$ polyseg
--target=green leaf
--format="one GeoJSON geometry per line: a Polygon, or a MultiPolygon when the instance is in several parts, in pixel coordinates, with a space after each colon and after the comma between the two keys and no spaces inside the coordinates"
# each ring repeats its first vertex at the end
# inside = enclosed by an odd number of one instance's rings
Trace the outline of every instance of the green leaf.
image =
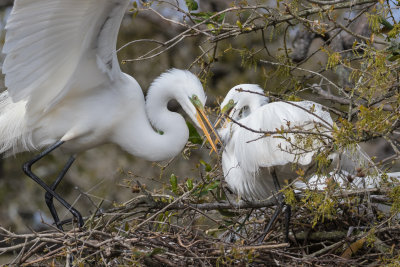
{"type": "Polygon", "coordinates": [[[203,160],[200,160],[201,166],[202,164],[205,168],[206,173],[207,172],[210,172],[212,169],[211,165],[207,163],[203,160]]]}
{"type": "Polygon", "coordinates": [[[187,6],[189,11],[194,11],[198,9],[198,5],[196,1],[194,0],[185,0],[187,6]]]}
{"type": "Polygon", "coordinates": [[[189,122],[186,122],[187,125],[189,130],[189,139],[188,139],[191,143],[196,144],[202,144],[202,139],[201,137],[194,126],[189,122]]]}
{"type": "Polygon", "coordinates": [[[207,195],[209,191],[211,191],[219,186],[220,182],[219,181],[215,181],[209,184],[204,188],[198,191],[196,194],[200,197],[207,195]]]}
{"type": "Polygon", "coordinates": [[[176,175],[172,174],[171,174],[170,178],[171,190],[176,194],[178,194],[178,183],[176,175]]]}
{"type": "Polygon", "coordinates": [[[214,30],[215,28],[216,27],[212,24],[207,24],[207,28],[211,30],[214,30]]]}
{"type": "Polygon", "coordinates": [[[237,19],[236,24],[242,31],[243,27],[243,26],[239,20],[238,21],[237,19]]]}
{"type": "Polygon", "coordinates": [[[219,23],[222,23],[225,17],[225,12],[224,14],[220,14],[220,15],[216,17],[215,21],[219,23]]]}
{"type": "Polygon", "coordinates": [[[380,21],[381,25],[385,26],[383,28],[383,30],[391,30],[395,27],[383,17],[381,16],[379,16],[379,23],[380,21]]]}
{"type": "Polygon", "coordinates": [[[193,189],[193,180],[190,178],[189,177],[186,181],[186,185],[189,191],[193,189]]]}

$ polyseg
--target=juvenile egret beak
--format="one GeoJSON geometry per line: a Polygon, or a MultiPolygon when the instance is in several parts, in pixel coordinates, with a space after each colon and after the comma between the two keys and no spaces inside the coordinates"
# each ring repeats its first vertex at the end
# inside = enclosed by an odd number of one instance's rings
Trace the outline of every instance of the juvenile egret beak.
{"type": "Polygon", "coordinates": [[[212,147],[212,151],[213,150],[218,154],[217,150],[216,145],[212,139],[210,133],[207,128],[204,122],[205,121],[206,123],[210,128],[212,132],[213,132],[217,139],[217,141],[222,143],[218,135],[209,120],[205,113],[204,108],[200,101],[199,101],[197,97],[193,96],[194,97],[190,98],[191,101],[195,107],[197,112],[196,114],[196,118],[201,128],[207,139],[212,147]]]}
{"type": "Polygon", "coordinates": [[[217,128],[217,127],[220,123],[224,115],[225,114],[220,113],[217,118],[215,122],[213,127],[216,128],[217,128]]]}
{"type": "MultiPolygon", "coordinates": [[[[220,114],[217,119],[217,120],[214,125],[214,128],[216,128],[221,122],[224,117],[225,114],[220,114]]],[[[223,125],[222,124],[221,128],[225,128],[230,121],[230,119],[229,118],[225,118],[223,125]]]]}
{"type": "MultiPolygon", "coordinates": [[[[225,114],[230,114],[236,104],[232,99],[221,109],[221,113],[218,117],[214,125],[214,128],[216,128],[220,123],[225,114]]],[[[229,119],[226,119],[226,120],[222,126],[221,128],[224,128],[229,121],[229,119]]]]}

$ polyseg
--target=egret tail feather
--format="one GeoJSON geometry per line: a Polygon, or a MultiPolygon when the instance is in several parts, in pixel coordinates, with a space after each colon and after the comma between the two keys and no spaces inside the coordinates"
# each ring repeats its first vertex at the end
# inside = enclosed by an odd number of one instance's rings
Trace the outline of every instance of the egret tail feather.
{"type": "Polygon", "coordinates": [[[0,154],[6,157],[23,151],[35,149],[32,140],[32,133],[27,129],[26,124],[26,101],[13,102],[8,93],[8,91],[5,91],[0,94],[0,154]]]}

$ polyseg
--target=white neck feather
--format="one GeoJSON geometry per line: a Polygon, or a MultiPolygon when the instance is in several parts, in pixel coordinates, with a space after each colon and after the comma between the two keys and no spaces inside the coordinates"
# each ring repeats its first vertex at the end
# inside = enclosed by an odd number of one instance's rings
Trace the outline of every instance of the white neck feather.
{"type": "Polygon", "coordinates": [[[185,104],[180,101],[179,96],[175,96],[171,90],[170,83],[163,83],[159,82],[152,85],[148,93],[146,104],[142,103],[135,108],[134,112],[127,115],[126,121],[118,127],[115,140],[122,148],[131,154],[151,161],[160,161],[169,159],[179,154],[187,142],[189,135],[188,129],[184,119],[179,113],[168,111],[167,104],[172,99],[176,99],[181,105],[185,104]],[[164,133],[162,134],[158,133],[157,131],[164,133]]]}

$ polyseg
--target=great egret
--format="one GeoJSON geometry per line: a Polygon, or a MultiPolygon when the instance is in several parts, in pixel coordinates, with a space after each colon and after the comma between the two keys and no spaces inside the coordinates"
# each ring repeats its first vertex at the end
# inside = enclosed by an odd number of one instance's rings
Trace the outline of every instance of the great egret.
{"type": "Polygon", "coordinates": [[[16,0],[6,26],[6,34],[3,52],[6,56],[3,65],[7,90],[0,95],[0,152],[9,155],[24,151],[46,148],[43,152],[30,161],[24,164],[24,172],[46,190],[46,201],[57,226],[61,228],[60,222],[53,204],[53,197],[68,209],[78,221],[79,227],[83,225],[82,215],[55,192],[57,186],[73,162],[76,154],[98,145],[111,142],[118,144],[121,148],[134,155],[152,161],[159,161],[171,158],[181,151],[188,139],[189,134],[184,118],[178,114],[167,109],[168,100],[175,99],[194,122],[204,131],[214,150],[215,148],[203,120],[210,125],[203,108],[206,98],[201,84],[197,77],[188,71],[173,69],[163,74],[152,83],[145,101],[141,88],[135,79],[121,71],[116,54],[116,43],[118,31],[123,17],[130,0],[16,0]],[[63,150],[72,155],[52,186],[48,186],[31,171],[31,166],[46,155],[61,145],[63,150]]]}
{"type": "MultiPolygon", "coordinates": [[[[312,158],[327,144],[333,122],[329,113],[323,110],[321,105],[310,101],[292,102],[277,102],[269,103],[268,98],[263,95],[263,91],[259,86],[250,84],[240,84],[231,89],[221,104],[221,113],[227,115],[236,122],[226,123],[218,130],[225,147],[222,156],[222,166],[225,180],[231,189],[237,194],[247,199],[265,199],[271,196],[273,189],[279,190],[279,182],[285,179],[290,180],[297,177],[296,168],[302,168],[306,174],[315,163],[312,158]],[[307,138],[300,139],[296,134],[303,133],[302,137],[305,137],[304,132],[311,132],[323,137],[311,140],[307,138]],[[271,132],[267,137],[264,132],[271,132]]],[[[268,230],[282,207],[281,205],[277,210],[270,223],[266,228],[268,230]]],[[[334,161],[336,157],[334,154],[329,157],[334,161]]],[[[219,124],[219,119],[215,126],[219,124]]]]}
{"type": "Polygon", "coordinates": [[[294,146],[297,132],[308,131],[328,135],[333,123],[329,113],[323,110],[321,105],[310,101],[292,102],[278,102],[268,103],[268,98],[262,95],[264,91],[256,85],[242,84],[234,87],[230,90],[221,104],[221,112],[240,123],[227,123],[219,129],[220,136],[225,145],[225,149],[222,155],[222,164],[225,180],[235,193],[249,199],[264,199],[269,197],[273,188],[273,181],[267,177],[262,168],[266,168],[269,173],[274,168],[278,178],[289,180],[298,176],[293,167],[294,163],[306,171],[313,163],[312,158],[324,145],[325,137],[321,139],[315,138],[309,151],[298,146],[294,146]],[[258,131],[273,132],[285,131],[289,133],[278,134],[263,137],[263,133],[258,131]],[[276,137],[284,134],[285,139],[276,137]]]}

